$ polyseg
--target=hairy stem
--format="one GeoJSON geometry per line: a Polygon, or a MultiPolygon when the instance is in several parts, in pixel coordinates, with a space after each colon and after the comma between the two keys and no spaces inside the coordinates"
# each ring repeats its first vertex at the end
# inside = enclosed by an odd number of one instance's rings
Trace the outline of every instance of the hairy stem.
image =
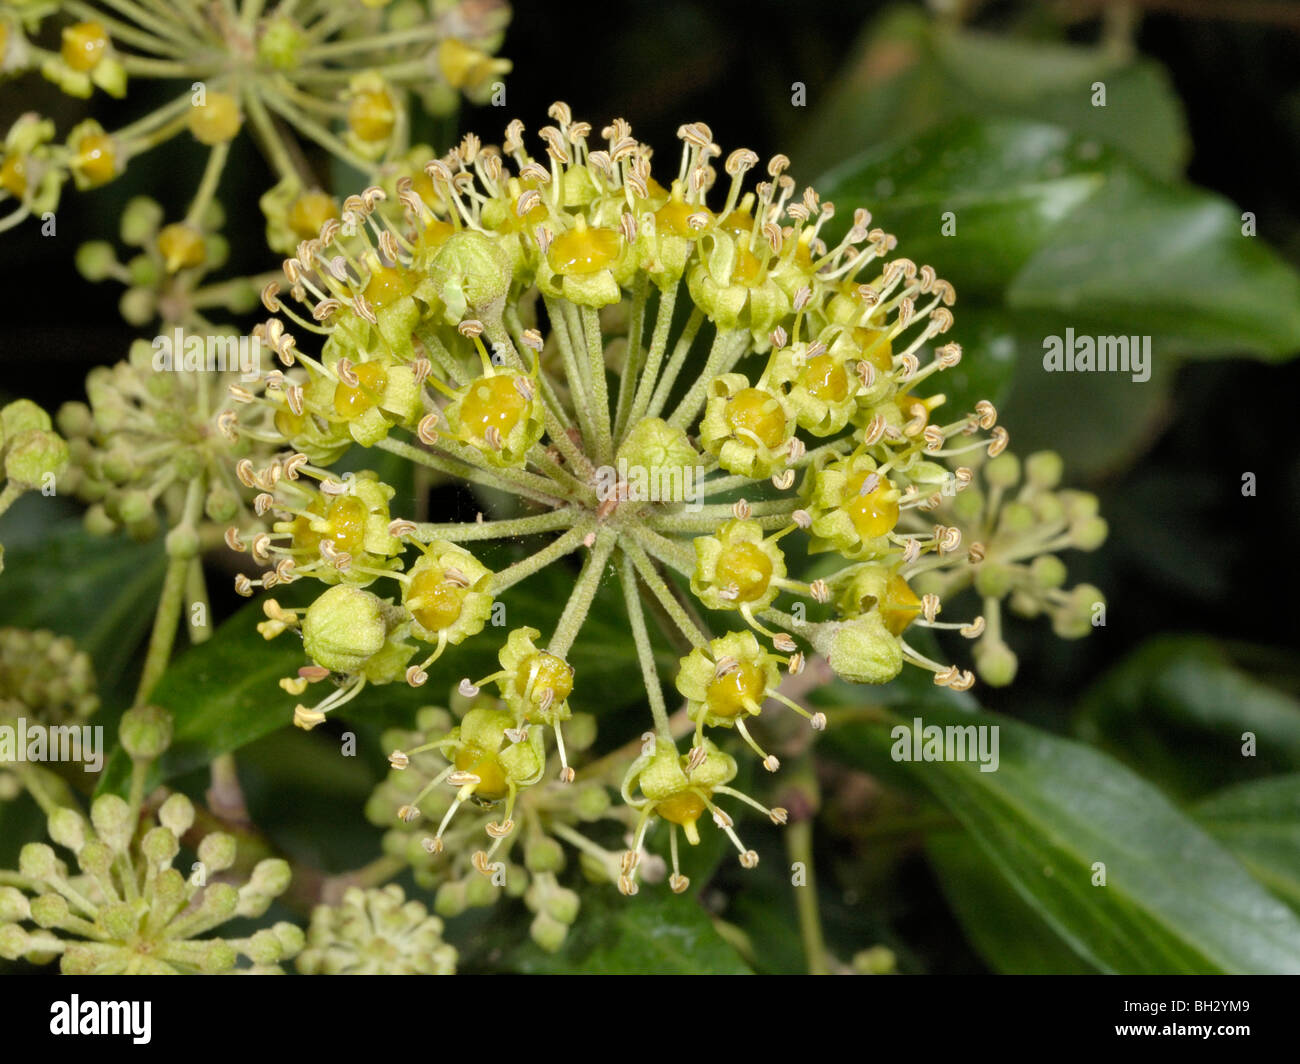
{"type": "Polygon", "coordinates": [[[518,537],[557,530],[571,526],[575,521],[574,513],[565,508],[545,513],[518,518],[492,521],[439,523],[417,523],[415,535],[422,540],[444,539],[453,542],[467,542],[518,537]]]}
{"type": "Polygon", "coordinates": [[[636,587],[636,572],[633,560],[625,550],[621,562],[622,584],[627,611],[639,662],[643,675],[643,682],[648,695],[657,734],[665,741],[672,745],[673,738],[654,655],[645,621],[643,609],[636,587]]]}
{"type": "Polygon", "coordinates": [[[548,646],[549,652],[561,658],[565,657],[572,646],[588,614],[616,541],[615,533],[607,527],[598,531],[596,541],[584,562],[582,570],[567,602],[548,646]]]}
{"type": "Polygon", "coordinates": [[[576,549],[594,525],[590,519],[579,522],[545,548],[495,574],[491,583],[491,589],[494,596],[498,596],[507,589],[576,549]]]}

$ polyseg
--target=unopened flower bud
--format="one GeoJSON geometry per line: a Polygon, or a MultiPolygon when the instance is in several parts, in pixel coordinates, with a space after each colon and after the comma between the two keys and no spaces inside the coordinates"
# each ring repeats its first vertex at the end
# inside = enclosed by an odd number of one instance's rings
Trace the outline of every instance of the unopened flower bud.
{"type": "Polygon", "coordinates": [[[349,585],[340,584],[326,590],[306,611],[302,624],[304,651],[318,664],[333,671],[348,673],[355,672],[383,648],[387,633],[383,601],[372,593],[349,585]]]}
{"type": "Polygon", "coordinates": [[[155,760],[171,745],[173,730],[173,719],[170,713],[158,706],[147,705],[134,708],[123,714],[119,727],[119,738],[124,749],[134,760],[155,760]]]}
{"type": "Polygon", "coordinates": [[[42,488],[48,476],[58,477],[66,470],[69,458],[68,445],[60,436],[49,430],[32,429],[14,436],[6,435],[6,447],[4,457],[4,472],[9,481],[31,490],[42,488]]]}
{"type": "Polygon", "coordinates": [[[976,670],[981,680],[993,687],[1006,686],[1014,680],[1018,664],[1017,656],[1005,643],[984,638],[976,645],[973,655],[976,670]]]}
{"type": "Polygon", "coordinates": [[[833,622],[817,626],[812,637],[813,645],[826,659],[837,676],[854,683],[881,684],[894,679],[902,669],[903,658],[900,638],[889,632],[878,612],[871,612],[844,622],[833,622]]]}

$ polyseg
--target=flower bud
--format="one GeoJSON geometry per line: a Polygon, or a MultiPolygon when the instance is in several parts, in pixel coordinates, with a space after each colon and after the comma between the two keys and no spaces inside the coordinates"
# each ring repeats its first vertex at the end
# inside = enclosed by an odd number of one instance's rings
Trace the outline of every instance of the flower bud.
{"type": "Polygon", "coordinates": [[[499,891],[488,877],[475,873],[466,883],[466,891],[465,898],[467,906],[475,908],[486,907],[494,904],[497,899],[499,891]]]}
{"type": "Polygon", "coordinates": [[[1108,533],[1108,525],[1104,518],[1097,517],[1091,517],[1078,522],[1071,527],[1071,536],[1076,547],[1085,551],[1092,551],[1098,549],[1106,540],[1108,533]]]}
{"type": "Polygon", "coordinates": [[[239,957],[236,950],[223,940],[213,940],[202,943],[203,947],[200,956],[199,965],[203,972],[210,974],[231,971],[235,966],[239,957]]]}
{"type": "Polygon", "coordinates": [[[1064,510],[1058,497],[1050,492],[1044,491],[1032,497],[1030,504],[1038,521],[1043,524],[1055,524],[1063,520],[1064,510]]]}
{"type": "Polygon", "coordinates": [[[1029,484],[1038,489],[1051,489],[1059,485],[1063,472],[1063,461],[1060,455],[1051,451],[1040,451],[1032,454],[1025,460],[1025,476],[1029,484]]]}
{"type": "Polygon", "coordinates": [[[47,831],[53,841],[77,854],[85,844],[85,819],[75,810],[61,807],[50,815],[47,822],[47,831]]]}
{"type": "Polygon", "coordinates": [[[15,923],[0,923],[0,957],[9,960],[17,960],[22,957],[28,952],[30,937],[26,931],[15,923]]]}
{"type": "Polygon", "coordinates": [[[84,437],[89,436],[94,429],[94,420],[90,408],[84,403],[77,401],[64,403],[59,409],[56,416],[58,430],[65,438],[84,437]]]}
{"type": "Polygon", "coordinates": [[[301,28],[287,15],[274,14],[263,23],[257,43],[258,59],[276,70],[287,71],[294,69],[299,65],[301,54],[308,42],[301,28]]]}
{"type": "Polygon", "coordinates": [[[1018,660],[1014,652],[1002,641],[993,641],[985,637],[976,645],[973,655],[976,670],[980,678],[988,685],[998,687],[1009,685],[1014,679],[1017,670],[1018,660]]]}
{"type": "Polygon", "coordinates": [[[980,595],[987,598],[1002,598],[1011,590],[1013,571],[1006,566],[990,562],[984,562],[976,568],[974,579],[975,588],[980,595]]]}
{"type": "Polygon", "coordinates": [[[841,678],[853,683],[882,684],[894,679],[902,669],[903,657],[900,639],[889,632],[878,612],[871,612],[845,622],[832,622],[817,626],[812,637],[813,646],[826,658],[833,672],[841,678]]]}
{"type": "Polygon", "coordinates": [[[153,503],[147,493],[142,490],[135,489],[123,492],[114,499],[110,498],[110,502],[118,519],[123,523],[129,525],[143,523],[153,512],[153,503]]]}
{"type": "Polygon", "coordinates": [[[1041,555],[1033,559],[1030,568],[1031,575],[1036,587],[1045,590],[1050,590],[1061,587],[1067,578],[1067,571],[1065,563],[1058,557],[1054,555],[1041,555]]]}
{"type": "Polygon", "coordinates": [[[374,594],[352,586],[340,584],[328,589],[308,608],[302,622],[304,651],[318,664],[333,671],[351,673],[359,671],[366,662],[383,648],[387,634],[384,603],[374,594]]]}
{"type": "Polygon", "coordinates": [[[1072,524],[1097,516],[1099,508],[1099,503],[1097,497],[1090,493],[1072,490],[1066,490],[1058,493],[1058,497],[1062,505],[1066,517],[1072,524]]]}
{"type": "Polygon", "coordinates": [[[28,489],[42,488],[45,476],[58,476],[68,468],[68,445],[60,435],[37,428],[5,438],[4,473],[9,480],[28,489]]]}
{"type": "Polygon", "coordinates": [[[140,842],[140,851],[152,864],[160,866],[169,864],[175,857],[179,850],[179,846],[176,836],[164,827],[157,827],[148,831],[140,842]]]}
{"type": "Polygon", "coordinates": [[[91,839],[86,842],[77,855],[79,867],[86,875],[100,876],[108,874],[114,859],[113,850],[99,839],[91,839]]]}
{"type": "Polygon", "coordinates": [[[23,846],[19,854],[19,872],[25,876],[39,880],[46,880],[60,873],[60,864],[54,850],[45,843],[30,843],[23,846]]]}
{"type": "Polygon", "coordinates": [[[119,738],[122,746],[134,760],[153,760],[161,756],[171,744],[173,732],[173,719],[170,713],[158,706],[147,705],[134,708],[123,714],[119,727],[119,738]]]}
{"type": "Polygon", "coordinates": [[[246,952],[250,959],[256,964],[274,964],[283,958],[283,946],[277,935],[269,929],[263,929],[254,933],[249,940],[246,952]]]}
{"type": "Polygon", "coordinates": [[[154,293],[146,288],[138,287],[129,289],[123,294],[119,302],[119,312],[127,323],[136,326],[144,326],[155,317],[156,303],[154,293]]]}
{"type": "Polygon", "coordinates": [[[1006,452],[984,464],[984,478],[990,486],[1006,489],[1012,488],[1018,483],[1020,476],[1020,460],[1016,455],[1010,452],[1006,452]]]}
{"type": "Polygon", "coordinates": [[[164,214],[162,206],[156,201],[148,197],[141,196],[134,198],[127,203],[120,217],[120,233],[123,243],[134,246],[142,246],[148,242],[161,224],[164,214]]]}
{"type": "Polygon", "coordinates": [[[657,418],[649,418],[641,421],[632,429],[619,447],[617,455],[620,477],[626,467],[630,487],[635,478],[643,478],[658,502],[686,502],[694,484],[692,478],[701,456],[691,444],[684,430],[657,418]]]}
{"type": "Polygon", "coordinates": [[[111,245],[105,241],[90,241],[78,246],[74,260],[76,268],[83,278],[92,283],[103,281],[111,275],[117,263],[116,256],[111,245]]]}
{"type": "Polygon", "coordinates": [[[117,852],[125,851],[128,846],[136,825],[135,817],[126,801],[115,795],[101,795],[91,804],[91,819],[96,834],[101,841],[117,852]]]}
{"type": "Polygon", "coordinates": [[[549,872],[554,873],[562,870],[565,863],[563,848],[557,841],[547,836],[539,836],[525,846],[525,865],[530,872],[537,873],[549,872]]]}
{"type": "Polygon", "coordinates": [[[158,810],[158,821],[179,838],[185,835],[193,824],[195,816],[194,806],[187,796],[177,793],[170,796],[158,810]]]}
{"type": "Polygon", "coordinates": [[[30,916],[30,905],[26,896],[16,888],[9,886],[2,886],[0,890],[0,923],[7,923],[27,920],[30,916]]]}
{"type": "Polygon", "coordinates": [[[589,821],[598,819],[606,813],[611,803],[609,795],[606,789],[598,784],[589,783],[579,786],[574,798],[574,809],[582,820],[589,821]]]}
{"type": "Polygon", "coordinates": [[[43,928],[56,928],[62,925],[70,914],[69,904],[61,895],[53,893],[43,894],[32,900],[30,907],[32,920],[39,926],[43,928]]]}
{"type": "Polygon", "coordinates": [[[474,230],[460,230],[447,238],[428,267],[428,279],[433,291],[444,303],[449,323],[457,323],[469,316],[489,321],[499,317],[502,303],[509,288],[513,272],[509,256],[499,243],[474,230]]]}
{"type": "Polygon", "coordinates": [[[566,744],[569,749],[581,751],[590,748],[595,741],[597,734],[597,724],[595,716],[587,713],[575,713],[566,726],[565,731],[566,744]]]}
{"type": "Polygon", "coordinates": [[[255,866],[249,881],[249,889],[270,897],[278,897],[287,889],[291,880],[291,870],[289,864],[282,859],[272,858],[262,860],[255,866]]]}
{"type": "Polygon", "coordinates": [[[555,953],[561,948],[568,934],[568,924],[554,918],[544,911],[536,914],[530,926],[530,936],[537,945],[548,953],[555,953]]]}
{"type": "Polygon", "coordinates": [[[1001,509],[1000,514],[999,530],[1014,535],[1027,532],[1034,528],[1038,523],[1033,510],[1028,504],[1014,501],[1005,504],[1001,509]]]}
{"type": "Polygon", "coordinates": [[[448,919],[461,915],[468,907],[467,884],[463,881],[448,881],[440,885],[435,896],[434,909],[437,914],[448,919]]]}
{"type": "Polygon", "coordinates": [[[236,855],[236,841],[233,836],[222,832],[217,832],[208,835],[202,839],[198,847],[197,856],[211,872],[223,872],[233,865],[236,855]]]}
{"type": "Polygon", "coordinates": [[[542,910],[555,919],[566,925],[572,925],[577,918],[580,907],[580,900],[577,893],[569,889],[557,886],[547,893],[542,903],[542,910]]]}

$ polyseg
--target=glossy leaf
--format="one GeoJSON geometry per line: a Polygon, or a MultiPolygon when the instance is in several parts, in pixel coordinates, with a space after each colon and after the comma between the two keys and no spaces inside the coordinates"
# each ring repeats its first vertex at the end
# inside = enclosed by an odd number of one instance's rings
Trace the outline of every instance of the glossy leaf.
{"type": "Polygon", "coordinates": [[[1167,636],[1149,641],[1098,681],[1081,702],[1076,728],[1084,739],[1107,750],[1178,793],[1196,795],[1227,784],[1273,774],[1300,770],[1300,700],[1269,686],[1234,665],[1225,647],[1213,639],[1190,636],[1167,636]],[[1254,737],[1253,753],[1246,755],[1247,733],[1254,737]]]}
{"type": "Polygon", "coordinates": [[[1300,912],[1300,774],[1289,774],[1235,786],[1215,793],[1193,806],[1193,813],[1203,826],[1233,852],[1258,880],[1294,909],[1300,912]]]}
{"type": "Polygon", "coordinates": [[[1050,334],[1063,335],[1066,327],[1092,335],[1149,335],[1157,352],[1172,354],[1248,354],[1282,359],[1300,350],[1300,276],[1257,238],[1243,236],[1240,212],[1221,198],[1188,185],[1165,182],[1145,175],[1099,141],[1050,124],[1003,119],[975,121],[958,119],[907,141],[868,150],[833,169],[817,184],[821,194],[844,208],[864,206],[900,241],[900,253],[929,264],[955,285],[960,300],[988,300],[1009,310],[1045,312],[1050,334]]]}
{"type": "Polygon", "coordinates": [[[995,971],[1004,974],[1095,974],[1096,969],[1082,961],[1019,894],[969,837],[956,832],[940,832],[927,839],[926,851],[944,894],[972,944],[995,971]]]}
{"type": "Polygon", "coordinates": [[[1108,165],[1094,141],[1090,148],[1059,127],[1027,122],[956,120],[902,143],[893,142],[852,157],[816,181],[820,194],[841,208],[834,232],[842,232],[851,221],[853,208],[864,206],[872,212],[874,222],[899,238],[899,254],[929,264],[956,286],[959,302],[978,296],[998,299],[1028,260],[1046,243],[1053,229],[1106,182],[1108,165]]]}
{"type": "MultiPolygon", "coordinates": [[[[1080,744],[1001,717],[933,709],[924,713],[924,723],[945,726],[983,725],[1000,729],[998,770],[984,773],[976,761],[905,761],[912,775],[951,811],[1024,902],[1081,958],[1101,971],[1128,973],[1300,972],[1300,920],[1259,886],[1230,853],[1175,807],[1157,789],[1108,756],[1080,744]],[[1105,866],[1106,886],[1093,886],[1097,862],[1105,866]]],[[[833,750],[850,755],[856,763],[889,756],[893,743],[888,725],[842,723],[829,729],[827,738],[838,731],[833,750]]]]}
{"type": "Polygon", "coordinates": [[[917,8],[891,8],[872,23],[830,96],[810,117],[792,158],[809,166],[828,167],[844,157],[847,144],[860,148],[916,134],[961,114],[980,119],[1013,118],[1050,122],[1118,149],[1146,171],[1172,180],[1181,173],[1191,150],[1182,107],[1164,68],[1155,62],[1116,55],[1103,48],[1055,41],[1039,35],[1031,39],[997,36],[933,19],[917,8]],[[1105,83],[1105,106],[1095,105],[1097,81],[1105,83]]]}
{"type": "Polygon", "coordinates": [[[7,546],[0,582],[0,625],[28,628],[46,628],[72,638],[93,660],[101,689],[107,689],[123,675],[150,624],[166,564],[160,540],[140,545],[122,534],[107,537],[91,536],[74,517],[45,528],[39,538],[7,546]]]}

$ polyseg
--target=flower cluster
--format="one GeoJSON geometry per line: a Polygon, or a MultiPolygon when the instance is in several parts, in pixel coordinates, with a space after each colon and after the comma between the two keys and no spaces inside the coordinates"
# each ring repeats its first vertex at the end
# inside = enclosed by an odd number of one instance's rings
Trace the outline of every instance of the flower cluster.
{"type": "MultiPolygon", "coordinates": [[[[72,640],[49,631],[0,628],[0,725],[11,725],[20,717],[44,728],[57,728],[82,723],[100,708],[94,669],[89,656],[78,649],[72,640]]],[[[17,796],[25,781],[31,781],[32,773],[41,774],[38,767],[17,758],[11,770],[4,757],[0,755],[0,801],[17,796]]]]}
{"type": "MultiPolygon", "coordinates": [[[[578,896],[557,881],[567,866],[566,846],[576,851],[585,874],[599,881],[617,881],[622,858],[589,835],[598,823],[630,838],[631,818],[612,804],[600,765],[584,767],[582,783],[569,787],[556,779],[557,757],[544,772],[538,730],[523,744],[512,740],[513,720],[504,701],[481,693],[471,697],[454,691],[449,710],[429,706],[418,714],[415,730],[387,732],[383,741],[391,750],[389,775],[372,794],[366,813],[374,824],[385,828],[384,852],[410,866],[417,884],[436,891],[435,911],[451,918],[470,908],[492,905],[502,896],[521,898],[533,913],[530,936],[546,950],[558,950],[578,912],[578,896]],[[476,850],[475,839],[486,833],[491,844],[476,850]]],[[[596,740],[595,719],[578,713],[567,724],[568,749],[581,754],[596,740]]]]}
{"type": "Polygon", "coordinates": [[[263,461],[274,452],[247,428],[237,435],[234,425],[241,375],[237,369],[215,373],[158,371],[156,347],[139,339],[131,345],[129,358],[110,367],[95,367],[86,378],[87,403],[67,402],[58,411],[58,427],[67,436],[72,459],[67,486],[90,505],[84,517],[88,528],[103,533],[122,527],[141,540],[155,535],[162,526],[191,541],[189,553],[196,551],[200,532],[207,526],[217,535],[229,521],[252,516],[246,501],[252,494],[251,485],[240,484],[240,472],[255,459],[263,461]]]}
{"type": "Polygon", "coordinates": [[[407,901],[401,887],[393,884],[381,889],[348,888],[338,906],[320,905],[314,909],[303,952],[297,958],[296,965],[303,974],[388,975],[454,975],[458,952],[442,940],[443,921],[430,914],[422,903],[414,900],[407,901]]]}
{"type": "Polygon", "coordinates": [[[990,486],[972,523],[974,469],[988,456],[987,476],[1005,479],[1007,435],[989,401],[946,417],[932,381],[962,358],[957,343],[930,346],[951,329],[954,290],[931,269],[892,255],[896,241],[859,208],[846,226],[812,188],[799,190],[779,155],[751,182],[759,158],[743,148],[724,157],[704,124],[683,125],[677,169],[652,176],[649,149],[618,119],[599,135],[557,102],[533,156],[516,121],[497,149],[472,136],[419,171],[354,195],[284,262],[285,281],[261,293],[271,317],[255,333],[281,360],[243,399],[253,437],[265,442],[268,419],[285,450],[252,474],[270,529],[230,529],[227,541],[259,563],[258,577],[239,576],[241,593],[309,578],[329,586],[308,608],[290,610],[269,599],[264,635],[296,630],[314,664],[284,683],[294,695],[327,680],[330,694],[298,704],[296,722],[310,728],[369,684],[426,682],[430,663],[482,632],[505,592],[547,565],[583,555],[569,598],[546,638],[537,627],[515,626],[498,650],[499,669],[461,683],[466,698],[491,689],[503,708],[471,713],[440,744],[454,755],[433,781],[455,795],[445,817],[469,799],[505,806],[486,831],[498,842],[512,833],[520,794],[540,784],[553,749],[561,781],[574,779],[564,737],[576,707],[595,703],[568,659],[606,571],[618,572],[655,729],[621,782],[635,826],[617,880],[633,894],[649,824],[670,823],[673,889],[686,889],[677,861],[677,828],[693,844],[705,813],[732,839],[746,868],[756,864],[718,798],[750,804],[779,824],[786,817],[731,787],[738,767],[719,741],[734,732],[771,772],[780,768],[752,728],[769,703],[783,703],[819,730],[827,724],[777,691],[813,650],[850,682],[887,683],[909,662],[958,691],[972,686],[974,672],[934,660],[909,642],[909,629],[955,630],[968,639],[999,638],[982,615],[960,622],[937,621],[946,594],[1000,563],[1020,591],[1015,565],[1066,546],[1095,546],[1105,529],[1064,515],[1035,532],[1009,513],[1047,514],[1041,472],[1015,501],[990,486]],[[393,492],[372,474],[339,475],[330,468],[353,443],[383,451],[453,479],[514,495],[516,507],[473,522],[419,523],[390,511],[393,492]],[[686,652],[676,678],[694,736],[683,754],[669,718],[646,619],[647,611],[686,652]],[[494,572],[475,543],[537,537],[537,551],[494,572]],[[815,555],[815,580],[791,574],[803,553],[815,555]]]}
{"type": "MultiPolygon", "coordinates": [[[[283,922],[241,938],[204,937],[235,918],[261,916],[290,883],[288,863],[274,858],[260,862],[241,886],[230,881],[236,857],[236,839],[220,831],[205,835],[194,844],[195,859],[188,879],[174,864],[195,820],[195,808],[186,796],[174,793],[158,808],[156,825],[142,825],[139,791],[134,787],[130,801],[108,793],[93,800],[88,819],[72,807],[47,807],[48,838],[76,858],[75,873],[49,843],[29,843],[21,849],[17,871],[0,873],[0,957],[46,963],[57,957],[65,974],[168,974],[229,972],[245,957],[255,972],[275,971],[303,947],[302,931],[283,922]]],[[[124,714],[119,738],[137,767],[137,779],[170,742],[170,718],[154,707],[141,707],[124,714]]]]}
{"type": "MultiPolygon", "coordinates": [[[[233,970],[242,955],[262,970],[274,970],[302,947],[302,932],[291,924],[279,923],[245,938],[229,939],[200,937],[231,919],[261,915],[288,884],[288,867],[281,861],[263,862],[240,888],[223,881],[199,884],[172,866],[180,847],[179,839],[191,828],[195,811],[187,798],[174,794],[158,812],[160,822],[132,846],[134,819],[125,800],[109,795],[94,800],[89,821],[73,809],[57,809],[47,820],[50,840],[74,854],[80,874],[73,874],[48,843],[29,843],[20,853],[18,873],[4,873],[0,893],[0,956],[42,963],[57,957],[65,974],[148,974],[215,973],[233,970]]],[[[196,850],[200,864],[215,876],[226,871],[235,859],[235,839],[220,833],[203,837],[196,850]]]]}
{"type": "Polygon", "coordinates": [[[971,565],[958,569],[935,569],[919,573],[914,581],[918,590],[945,600],[971,585],[982,600],[986,626],[974,646],[973,657],[981,679],[993,686],[1010,684],[1019,662],[1001,634],[1001,603],[1005,599],[1012,611],[1026,618],[1048,615],[1057,636],[1076,640],[1092,630],[1105,603],[1103,592],[1088,583],[1066,590],[1067,568],[1056,552],[1069,549],[1092,551],[1102,546],[1109,530],[1106,521],[1098,515],[1098,498],[1087,492],[1059,488],[1064,463],[1056,453],[1044,451],[1029,455],[1023,462],[1009,452],[977,464],[978,480],[963,494],[943,501],[938,513],[951,522],[976,546],[969,554],[971,565]]]}
{"type": "MultiPolygon", "coordinates": [[[[235,331],[210,321],[210,315],[218,309],[234,314],[248,314],[257,304],[260,278],[238,278],[212,283],[207,276],[225,266],[230,248],[220,233],[225,217],[221,204],[212,200],[194,221],[165,224],[163,207],[150,197],[139,196],[129,201],[121,214],[119,232],[122,243],[136,251],[123,263],[109,241],[92,241],[79,246],[75,263],[84,278],[93,283],[113,279],[126,287],[119,304],[122,316],[130,325],[143,326],[157,319],[173,330],[178,326],[184,333],[235,336],[235,331]]],[[[203,359],[196,362],[199,351],[185,352],[183,345],[181,351],[167,351],[166,370],[207,369],[207,351],[202,351],[203,359]]],[[[237,366],[237,357],[227,358],[230,368],[237,366]]],[[[238,355],[238,346],[229,349],[229,355],[238,355]]]]}
{"type": "Polygon", "coordinates": [[[366,0],[254,2],[216,6],[199,0],[177,0],[166,4],[27,3],[6,5],[0,12],[0,76],[11,77],[35,71],[72,97],[125,97],[134,81],[171,83],[178,90],[171,100],[121,128],[107,129],[92,117],[75,124],[60,141],[52,120],[32,113],[22,115],[7,132],[0,155],[0,200],[13,206],[0,220],[0,230],[54,210],[68,180],[79,190],[99,187],[121,175],[133,161],[177,137],[187,136],[208,150],[208,162],[190,211],[163,230],[173,264],[199,265],[206,233],[201,223],[237,137],[249,128],[289,196],[288,211],[310,216],[319,188],[304,164],[302,142],[311,143],[365,173],[372,172],[407,149],[414,97],[431,114],[448,114],[463,96],[483,102],[499,91],[510,62],[493,57],[510,15],[504,0],[435,0],[430,4],[366,0]],[[53,36],[58,48],[43,45],[53,36]]]}

